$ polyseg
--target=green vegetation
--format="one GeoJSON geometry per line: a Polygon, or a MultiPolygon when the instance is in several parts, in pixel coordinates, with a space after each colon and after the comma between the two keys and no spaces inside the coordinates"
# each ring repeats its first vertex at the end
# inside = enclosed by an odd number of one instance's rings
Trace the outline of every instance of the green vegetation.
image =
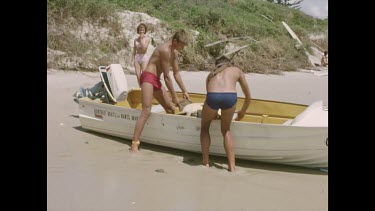
{"type": "MultiPolygon", "coordinates": [[[[304,14],[298,10],[262,0],[239,0],[235,1],[221,0],[48,0],[47,6],[48,24],[48,48],[65,52],[70,55],[80,55],[83,51],[87,51],[92,45],[68,34],[69,28],[74,28],[86,21],[111,27],[113,34],[120,36],[121,27],[115,18],[111,16],[113,10],[127,10],[146,13],[163,21],[170,29],[175,30],[181,28],[195,30],[201,32],[194,46],[189,45],[185,51],[183,56],[185,64],[196,65],[201,68],[209,55],[215,56],[224,50],[224,43],[206,49],[203,45],[227,38],[248,36],[252,38],[239,41],[239,45],[249,44],[251,46],[243,50],[234,59],[234,63],[248,72],[269,73],[278,73],[274,70],[292,71],[309,65],[303,50],[294,48],[295,43],[280,21],[285,21],[299,37],[307,50],[312,44],[308,36],[313,33],[327,33],[328,27],[328,20],[320,20],[304,14]],[[58,29],[62,27],[66,28],[62,34],[58,29]]],[[[97,48],[105,52],[115,52],[121,48],[107,44],[103,41],[97,48]]],[[[328,42],[319,42],[320,47],[327,49],[328,42]]],[[[97,56],[102,55],[98,51],[97,56]]]]}

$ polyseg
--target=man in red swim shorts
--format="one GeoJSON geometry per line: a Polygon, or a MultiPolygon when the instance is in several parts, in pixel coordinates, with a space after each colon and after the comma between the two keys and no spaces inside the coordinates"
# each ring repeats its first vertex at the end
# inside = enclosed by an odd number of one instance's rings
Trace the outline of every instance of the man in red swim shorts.
{"type": "Polygon", "coordinates": [[[187,33],[182,29],[174,34],[171,40],[156,47],[146,67],[142,73],[140,79],[142,94],[142,109],[141,114],[136,123],[132,141],[131,152],[137,152],[140,143],[139,138],[143,130],[145,124],[151,112],[152,101],[153,97],[161,104],[167,113],[174,113],[174,107],[172,103],[179,105],[179,100],[173,86],[172,80],[169,74],[170,67],[172,66],[173,71],[173,75],[183,94],[183,98],[190,100],[189,96],[179,73],[178,60],[178,54],[186,45],[188,41],[187,33]],[[160,81],[160,75],[163,73],[165,83],[172,97],[172,102],[165,88],[162,85],[160,81]]]}

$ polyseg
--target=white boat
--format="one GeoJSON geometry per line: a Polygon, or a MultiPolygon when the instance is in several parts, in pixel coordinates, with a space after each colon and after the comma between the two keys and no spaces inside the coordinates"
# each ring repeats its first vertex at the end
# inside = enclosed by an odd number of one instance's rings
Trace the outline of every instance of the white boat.
{"type": "MultiPolygon", "coordinates": [[[[328,109],[324,107],[322,101],[318,101],[310,105],[306,105],[258,99],[252,99],[251,103],[244,118],[240,121],[232,120],[231,131],[235,142],[235,154],[237,159],[249,160],[316,168],[328,168],[328,109]]],[[[133,89],[127,90],[127,85],[120,88],[123,90],[109,91],[111,93],[121,93],[120,98],[126,100],[117,100],[115,96],[111,102],[105,102],[100,98],[94,100],[87,97],[79,98],[79,119],[83,128],[94,131],[131,140],[133,135],[135,124],[141,112],[141,89],[133,89]]],[[[145,126],[140,138],[141,142],[184,150],[194,152],[201,153],[200,134],[201,119],[196,116],[188,116],[180,114],[167,114],[154,98],[152,112],[145,126]]],[[[214,120],[210,129],[211,138],[210,155],[226,156],[225,150],[223,146],[223,140],[220,130],[219,120],[214,120]]],[[[107,69],[109,80],[116,80],[118,84],[127,84],[121,66],[111,65],[107,69]],[[110,75],[122,76],[111,79],[110,75]]],[[[199,93],[188,93],[193,103],[203,103],[207,95],[199,93]]],[[[239,96],[237,104],[238,111],[242,106],[244,99],[239,96]]],[[[180,100],[182,95],[178,93],[180,100]]],[[[179,113],[178,107],[175,113],[179,113]]],[[[100,73],[105,74],[106,70],[100,73]]]]}

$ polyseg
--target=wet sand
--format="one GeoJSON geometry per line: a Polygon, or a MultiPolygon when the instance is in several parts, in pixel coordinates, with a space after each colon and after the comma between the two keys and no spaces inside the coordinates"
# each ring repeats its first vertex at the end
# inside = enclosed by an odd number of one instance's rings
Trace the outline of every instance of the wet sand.
{"type": "MultiPolygon", "coordinates": [[[[193,153],[143,143],[140,154],[130,154],[128,150],[131,141],[88,131],[81,128],[78,116],[78,105],[73,100],[72,94],[81,86],[90,87],[100,80],[98,73],[49,70],[47,75],[47,207],[49,211],[99,210],[97,211],[122,210],[248,210],[266,211],[281,210],[289,211],[328,210],[328,174],[319,170],[249,161],[236,160],[237,173],[227,172],[226,158],[212,156],[211,160],[216,164],[209,168],[201,166],[201,154],[193,153]]],[[[323,100],[328,107],[328,77],[301,72],[290,72],[278,75],[246,74],[253,98],[285,101],[304,104],[309,104],[317,100],[323,100]]],[[[189,92],[205,93],[204,81],[208,72],[187,72],[182,71],[181,75],[189,92]]],[[[137,86],[135,75],[126,75],[129,87],[137,86]]],[[[174,88],[179,89],[174,81],[174,88]]],[[[243,96],[240,90],[238,95],[243,96]]]]}

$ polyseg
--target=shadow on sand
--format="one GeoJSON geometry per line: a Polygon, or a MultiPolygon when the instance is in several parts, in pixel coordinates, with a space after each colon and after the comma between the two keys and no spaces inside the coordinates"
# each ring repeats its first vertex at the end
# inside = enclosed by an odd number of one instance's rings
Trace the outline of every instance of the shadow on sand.
{"type": "MultiPolygon", "coordinates": [[[[328,175],[328,171],[322,171],[317,168],[310,168],[294,166],[279,164],[268,163],[255,161],[243,160],[236,158],[236,166],[247,168],[257,169],[271,171],[277,171],[293,173],[304,174],[324,175],[328,175]]],[[[140,150],[145,149],[156,152],[165,154],[169,154],[183,157],[183,163],[193,166],[201,165],[201,153],[190,152],[173,148],[155,145],[146,143],[142,143],[140,150]]],[[[131,140],[103,134],[85,129],[80,126],[72,127],[75,129],[84,132],[89,133],[96,136],[118,142],[123,144],[130,148],[131,144],[131,140]]],[[[222,166],[226,166],[227,162],[226,157],[210,155],[211,165],[209,166],[221,169],[227,169],[222,166]]]]}

